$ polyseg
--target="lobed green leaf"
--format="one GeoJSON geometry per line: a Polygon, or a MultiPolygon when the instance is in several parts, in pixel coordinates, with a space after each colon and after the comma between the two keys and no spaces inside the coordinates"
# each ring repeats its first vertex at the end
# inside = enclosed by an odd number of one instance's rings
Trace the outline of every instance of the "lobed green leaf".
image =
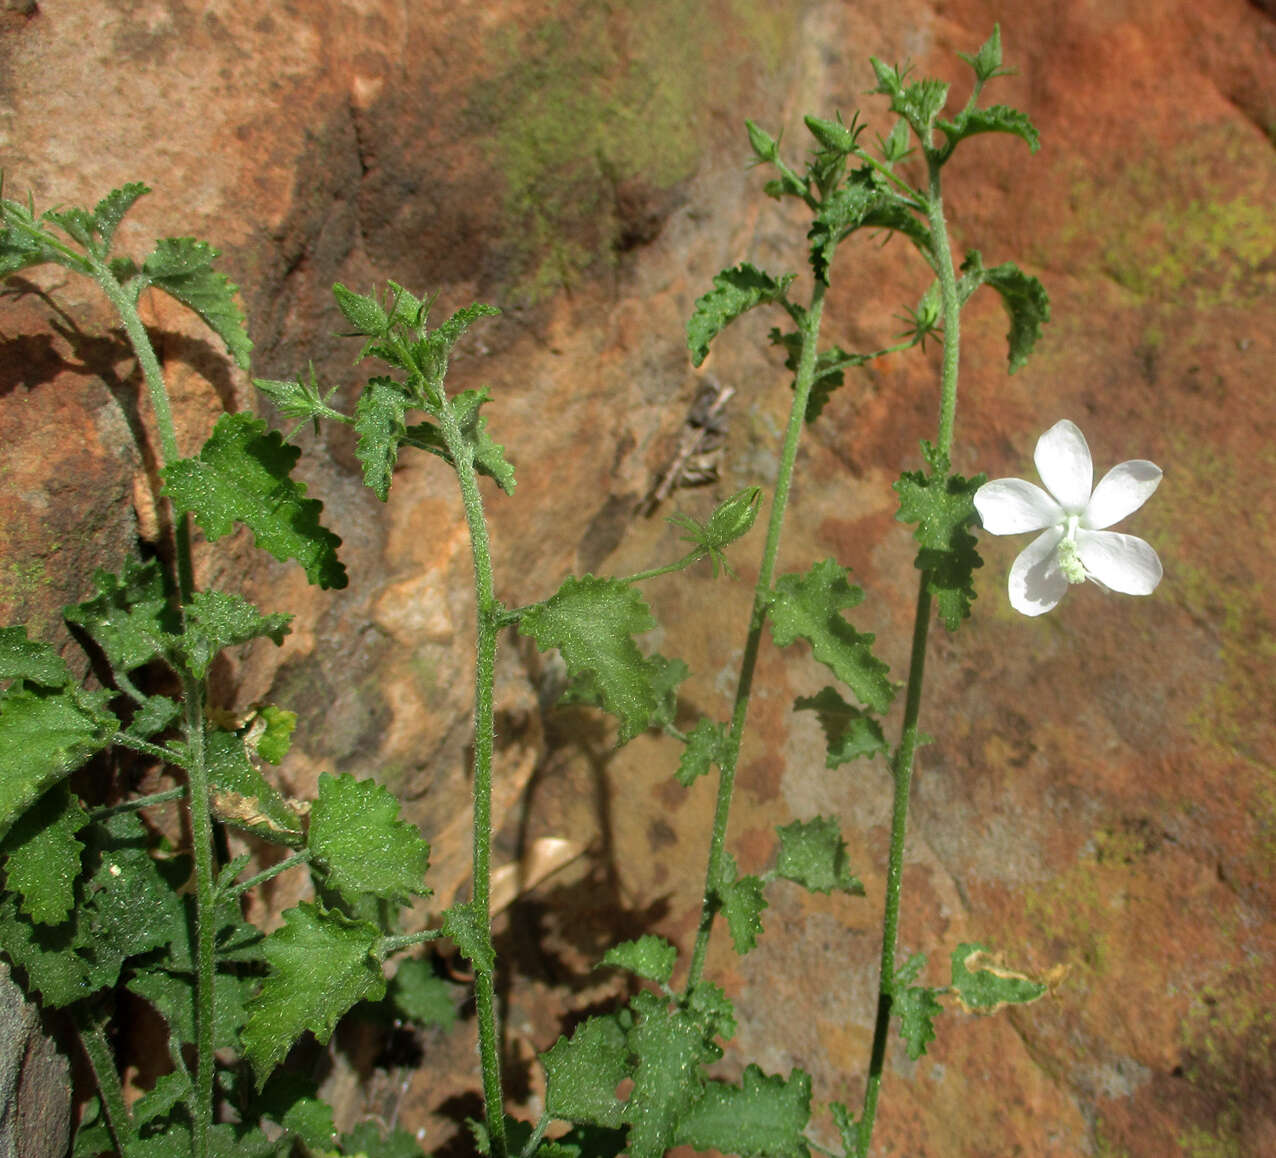
{"type": "Polygon", "coordinates": [[[993,32],[974,56],[963,53],[956,54],[973,68],[978,81],[982,83],[999,76],[1012,75],[1011,70],[1002,69],[1002,49],[999,23],[995,24],[993,32]]]}
{"type": "Polygon", "coordinates": [[[701,776],[708,774],[712,765],[721,761],[722,746],[726,738],[726,726],[702,717],[687,738],[675,777],[682,786],[688,788],[701,776]]]}
{"type": "Polygon", "coordinates": [[[619,717],[622,744],[646,729],[661,704],[652,683],[658,673],[642,655],[632,637],[657,625],[639,591],[622,581],[587,575],[581,578],[569,577],[549,600],[526,609],[520,617],[520,632],[534,640],[541,651],[557,646],[572,678],[586,675],[605,710],[619,717]]]}
{"type": "Polygon", "coordinates": [[[900,1019],[900,1034],[905,1042],[910,1059],[916,1061],[925,1054],[928,1044],[935,1039],[934,1020],[944,1010],[937,997],[940,991],[927,987],[910,985],[919,974],[927,961],[925,955],[919,953],[912,956],[896,974],[893,996],[893,1011],[900,1019]]]}
{"type": "Polygon", "coordinates": [[[967,528],[977,523],[978,517],[973,501],[974,494],[987,478],[982,474],[969,479],[948,472],[946,459],[937,459],[931,473],[905,472],[893,486],[901,502],[896,521],[917,524],[913,536],[920,546],[914,565],[927,576],[927,589],[935,599],[939,615],[949,632],[956,631],[962,619],[968,618],[975,595],[972,572],[983,564],[976,550],[977,541],[967,528]]]}
{"type": "Polygon", "coordinates": [[[704,1093],[679,1120],[676,1133],[677,1142],[702,1151],[712,1149],[746,1158],[808,1158],[810,1152],[803,1134],[810,1118],[811,1077],[800,1069],[793,1070],[787,1080],[778,1075],[768,1076],[757,1065],[751,1064],[744,1071],[740,1086],[717,1081],[707,1083],[704,1093]]]}
{"type": "Polygon", "coordinates": [[[1048,985],[1024,973],[1010,969],[985,946],[977,943],[962,943],[951,954],[952,989],[967,1012],[992,1013],[1009,1004],[1024,1004],[1036,1001],[1048,992],[1048,985]]]}
{"type": "Polygon", "coordinates": [[[1022,272],[1014,263],[1007,262],[985,271],[985,282],[1000,294],[1010,320],[1010,328],[1007,335],[1009,369],[1012,374],[1025,364],[1041,335],[1041,326],[1050,320],[1050,306],[1048,294],[1039,280],[1022,272]]]}
{"type": "Polygon", "coordinates": [[[213,659],[224,648],[249,642],[258,638],[269,638],[277,645],[281,645],[293,616],[289,614],[275,613],[263,616],[255,606],[239,595],[215,591],[201,591],[194,594],[186,610],[187,630],[181,643],[190,669],[199,680],[205,676],[213,659]]]}
{"type": "Polygon", "coordinates": [[[833,769],[858,758],[888,752],[889,746],[876,719],[845,701],[833,687],[827,686],[813,697],[798,697],[794,705],[795,710],[814,710],[826,737],[826,768],[833,769]]]}
{"type": "Polygon", "coordinates": [[[816,564],[806,574],[789,574],[781,577],[775,585],[769,608],[772,634],[777,646],[786,647],[800,637],[810,642],[815,658],[829,667],[837,677],[852,690],[860,701],[880,714],[888,709],[895,692],[886,676],[887,665],[873,656],[871,649],[874,635],[856,631],[842,616],[841,611],[857,606],[863,599],[863,590],[847,582],[848,571],[830,558],[816,564]]]}
{"type": "Polygon", "coordinates": [[[358,1124],[349,1132],[342,1135],[340,1141],[341,1153],[359,1158],[421,1158],[421,1145],[413,1134],[401,1128],[393,1128],[386,1132],[375,1121],[365,1121],[358,1124]]]}
{"type": "Polygon", "coordinates": [[[781,842],[775,871],[779,877],[797,883],[809,891],[827,893],[836,890],[860,896],[864,895],[864,885],[850,872],[847,860],[847,848],[835,819],[820,816],[807,822],[796,821],[787,826],[776,828],[781,842]]]}
{"type": "Polygon", "coordinates": [[[630,1075],[629,1052],[625,1033],[616,1014],[589,1017],[577,1027],[570,1038],[560,1036],[556,1043],[541,1056],[547,1079],[546,1111],[556,1118],[611,1128],[624,1125],[626,1105],[616,1097],[617,1087],[630,1075]]]}
{"type": "Polygon", "coordinates": [[[273,843],[297,847],[304,841],[301,819],[279,792],[249,760],[244,740],[238,734],[211,728],[206,734],[206,757],[211,786],[209,807],[218,819],[273,843]]]}
{"type": "Polygon", "coordinates": [[[406,435],[405,414],[415,403],[399,383],[389,377],[374,377],[368,382],[355,408],[354,426],[359,438],[355,453],[363,467],[364,482],[383,502],[387,500],[399,448],[406,435]]]}
{"type": "Polygon", "coordinates": [[[385,981],[376,950],[382,936],[373,923],[355,921],[305,902],[283,913],[284,924],[264,939],[264,955],[271,969],[258,994],[249,1004],[247,1021],[241,1033],[245,1055],[253,1067],[259,1090],[285,1057],[291,1047],[308,1029],[325,1045],[341,1016],[359,1000],[379,1000],[385,993],[385,981]]]}
{"type": "Polygon", "coordinates": [[[394,977],[390,982],[388,996],[401,1018],[423,1025],[437,1026],[446,1032],[451,1029],[457,1018],[457,998],[458,988],[435,974],[430,961],[416,956],[400,962],[394,977]]]}
{"type": "Polygon", "coordinates": [[[301,450],[285,443],[278,432],[268,430],[265,422],[247,413],[223,414],[198,457],[171,462],[162,472],[165,482],[163,490],[179,514],[191,513],[213,542],[229,533],[236,521],[252,529],[257,544],[281,561],[293,558],[303,566],[310,582],[325,588],[344,588],[348,581],[335,550],[342,540],[319,524],[320,501],[305,498],[306,486],[289,478],[301,450]]]}
{"type": "Polygon", "coordinates": [[[313,1153],[331,1152],[337,1141],[333,1108],[320,1098],[317,1083],[308,1075],[289,1070],[275,1071],[252,1106],[258,1117],[268,1118],[299,1140],[313,1153]]]}
{"type": "Polygon", "coordinates": [[[768,906],[763,890],[763,881],[755,875],[737,876],[737,867],[733,857],[724,852],[721,877],[714,888],[737,955],[744,955],[754,947],[762,930],[761,914],[768,906]]]}
{"type": "Polygon", "coordinates": [[[0,628],[0,681],[23,680],[52,689],[64,688],[72,683],[72,675],[67,665],[50,645],[42,641],[28,639],[25,624],[0,628]]]}
{"type": "Polygon", "coordinates": [[[5,888],[22,897],[21,911],[35,922],[48,925],[62,923],[75,903],[75,883],[81,872],[81,855],[85,847],[74,835],[88,823],[88,815],[63,781],[45,793],[36,804],[21,815],[4,838],[2,849],[5,855],[5,888]]]}
{"type": "Polygon", "coordinates": [[[429,863],[429,846],[415,827],[399,819],[399,801],[383,786],[372,780],[357,780],[350,773],[334,777],[325,772],[319,776],[317,797],[311,809],[307,846],[325,877],[326,884],[337,890],[348,904],[355,905],[362,896],[371,895],[406,904],[413,894],[423,896],[431,893],[424,880],[429,863]]]}
{"type": "Polygon", "coordinates": [[[1018,136],[1028,144],[1032,153],[1037,152],[1041,146],[1038,132],[1026,114],[1016,109],[1003,105],[995,105],[984,108],[974,108],[964,111],[951,121],[942,120],[937,122],[937,126],[947,138],[946,152],[951,152],[961,140],[980,133],[999,132],[1018,136]]]}
{"type": "Polygon", "coordinates": [[[99,568],[92,577],[98,592],[92,598],[63,608],[63,617],[67,622],[83,629],[102,650],[114,672],[127,673],[159,657],[168,659],[173,645],[181,631],[181,619],[170,603],[162,570],[156,560],[142,562],[130,556],[120,577],[99,568]]]}
{"type": "Polygon", "coordinates": [[[116,229],[123,218],[139,198],[152,190],[142,182],[130,182],[119,188],[112,190],[98,202],[93,212],[93,227],[101,239],[100,254],[104,257],[110,250],[116,229]]]}
{"type": "MultiPolygon", "coordinates": [[[[513,494],[515,480],[513,467],[504,459],[504,447],[490,438],[486,430],[487,419],[479,415],[479,407],[490,399],[486,390],[469,390],[455,396],[449,402],[472,454],[473,467],[481,474],[493,478],[506,494],[513,494]]],[[[439,428],[432,422],[424,422],[407,428],[401,442],[430,452],[445,460],[455,468],[456,464],[439,428]]]]}
{"type": "Polygon", "coordinates": [[[722,271],[713,278],[714,289],[697,299],[694,311],[686,326],[687,339],[694,365],[700,366],[708,355],[710,343],[726,326],[752,308],[764,303],[783,302],[788,287],[797,275],[787,274],[778,279],[748,263],[743,263],[737,267],[722,271]]]}
{"type": "Polygon", "coordinates": [[[237,364],[243,369],[248,369],[253,344],[248,336],[245,317],[233,297],[238,287],[223,274],[211,268],[219,252],[206,243],[186,237],[159,239],[155,249],[143,262],[142,273],[149,284],[167,293],[198,314],[221,339],[237,364]]]}
{"type": "Polygon", "coordinates": [[[666,986],[670,981],[677,958],[677,949],[662,938],[650,933],[637,939],[621,943],[607,950],[600,965],[624,968],[641,977],[666,986]]]}
{"type": "Polygon", "coordinates": [[[490,973],[495,967],[495,956],[490,936],[487,914],[476,909],[471,901],[453,905],[443,914],[442,933],[452,939],[461,953],[474,964],[477,969],[490,973]]]}

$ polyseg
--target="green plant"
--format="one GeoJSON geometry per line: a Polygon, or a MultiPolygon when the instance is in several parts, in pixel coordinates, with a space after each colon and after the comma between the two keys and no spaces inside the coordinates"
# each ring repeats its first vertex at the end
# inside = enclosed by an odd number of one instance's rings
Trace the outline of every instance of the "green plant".
{"type": "MultiPolygon", "coordinates": [[[[947,86],[873,60],[878,89],[899,119],[889,136],[866,148],[859,120],[805,118],[816,146],[802,170],[791,168],[769,133],[747,125],[756,160],[775,169],[766,194],[807,207],[811,284],[804,303],[790,296],[799,279],[743,264],[717,274],[686,327],[695,364],[729,324],[754,307],[776,306],[785,322],[770,333],[795,377],[736,688],[726,719],[703,717],[687,732],[674,721],[684,662],[642,650],[635,638],[656,624],[638,585],[707,560],[733,579],[725,552],[750,532],[765,503],[757,486],[733,494],[703,523],[675,515],[691,549],[673,562],[629,577],[571,576],[550,596],[513,608],[497,601],[479,475],[512,497],[515,473],[487,428],[487,391],[446,392],[446,371],[454,344],[494,307],[473,304],[430,328],[430,303],[392,281],[380,295],[333,287],[338,309],[379,369],[346,414],[313,378],[256,382],[286,419],[352,427],[365,484],[384,502],[405,447],[437,455],[456,475],[471,541],[476,596],[473,891],[433,928],[402,932],[401,908],[426,889],[429,846],[376,781],[323,774],[307,815],[280,794],[261,767],[284,759],[296,718],[279,706],[256,707],[236,728],[208,719],[204,679],[222,648],[287,634],[289,616],[259,611],[239,595],[194,587],[189,519],[215,542],[241,522],[276,559],[297,561],[313,584],[335,589],[348,581],[318,504],[289,475],[301,452],[252,414],[224,414],[197,457],[181,458],[165,385],[136,305],[143,289],[163,290],[199,313],[245,367],[251,349],[230,283],[212,268],[214,250],[191,239],[164,239],[140,265],[111,251],[118,221],[147,189],[137,183],[111,193],[94,208],[44,212],[1,198],[0,274],[50,262],[94,279],[118,311],[146,378],[160,432],[162,489],[173,510],[172,571],[153,560],[95,576],[96,592],[65,615],[110,673],[105,687],[84,687],[53,649],[14,626],[0,632],[0,805],[6,891],[0,903],[0,947],[34,996],[74,1018],[99,1090],[77,1133],[76,1155],[151,1156],[305,1152],[386,1155],[410,1152],[415,1142],[362,1129],[339,1139],[314,1087],[278,1067],[305,1032],[325,1041],[352,1005],[384,998],[386,959],[446,936],[473,963],[485,1113],[475,1145],[491,1156],[659,1155],[677,1144],[746,1155],[809,1155],[812,1082],[800,1069],[782,1077],[748,1064],[738,1084],[708,1075],[736,1028],[731,1001],[703,972],[719,917],[739,954],[760,937],[768,884],[783,878],[814,892],[862,894],[836,818],[817,816],[779,827],[776,865],[764,875],[741,874],[727,844],[736,768],[766,626],[780,648],[804,639],[835,681],[794,707],[820,713],[832,770],[860,757],[884,756],[895,782],[877,1016],[862,1108],[828,1107],[846,1158],[869,1155],[889,1032],[897,1027],[913,1059],[924,1054],[945,999],[985,1012],[1045,995],[1048,983],[1008,967],[983,944],[954,946],[949,986],[916,985],[926,958],[897,959],[904,843],[931,617],[955,632],[971,612],[979,511],[1001,532],[1045,528],[1048,544],[1028,550],[1034,612],[1067,582],[1096,576],[1121,589],[1104,527],[1138,503],[1089,501],[1089,472],[1041,469],[1058,502],[1028,484],[952,472],[962,306],[983,285],[1000,294],[1009,316],[1009,371],[1026,361],[1050,312],[1042,285],[1009,262],[989,267],[975,251],[955,266],[944,213],[942,170],[960,142],[977,133],[1009,133],[1036,149],[1037,133],[1020,111],[978,104],[985,84],[1003,74],[998,31],[968,61],[976,79],[967,105],[946,119],[947,86]],[[684,785],[718,771],[700,923],[689,955],[652,934],[612,947],[602,960],[648,982],[624,1008],[586,1020],[542,1055],[549,1090],[540,1122],[521,1122],[504,1114],[490,904],[493,681],[498,634],[509,627],[565,660],[572,698],[615,716],[621,745],[653,728],[683,745],[675,776],[684,785]],[[881,724],[897,693],[873,641],[844,616],[865,598],[845,567],[829,558],[800,573],[778,573],[782,532],[801,437],[852,368],[934,338],[944,344],[935,441],[921,444],[926,467],[898,479],[899,520],[914,527],[919,586],[900,737],[892,746],[881,724]],[[935,278],[889,352],[820,348],[825,298],[839,246],[859,231],[901,235],[935,278]],[[171,1070],[127,1108],[104,1028],[122,988],[149,1003],[169,1025],[171,1070]],[[116,787],[74,773],[112,746],[161,764],[178,782],[170,791],[91,806],[116,787]],[[243,921],[237,899],[276,874],[302,866],[314,877],[315,899],[291,908],[268,936],[243,921]],[[220,856],[216,825],[233,825],[287,850],[281,861],[244,879],[250,858],[220,856]],[[175,804],[186,813],[190,848],[170,849],[138,815],[175,804]],[[178,694],[153,690],[157,668],[172,674],[178,694]]],[[[403,1008],[446,1020],[442,983],[414,958],[399,970],[403,1008]]],[[[1156,484],[1148,463],[1116,480],[1146,498],[1156,484]]],[[[1133,594],[1155,587],[1144,545],[1133,594]]]]}

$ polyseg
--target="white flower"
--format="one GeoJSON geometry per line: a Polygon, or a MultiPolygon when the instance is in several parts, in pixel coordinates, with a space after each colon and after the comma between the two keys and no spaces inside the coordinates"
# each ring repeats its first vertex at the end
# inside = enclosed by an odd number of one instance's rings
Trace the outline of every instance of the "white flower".
{"type": "Polygon", "coordinates": [[[1131,595],[1150,595],[1162,578],[1162,565],[1153,547],[1137,537],[1105,530],[1142,506],[1159,485],[1163,471],[1147,460],[1130,460],[1113,467],[1091,492],[1093,473],[1091,454],[1081,430],[1065,419],[1044,432],[1037,444],[1033,459],[1046,490],[1019,478],[1002,478],[981,485],[973,498],[985,531],[998,535],[1044,531],[1017,557],[1009,576],[1010,605],[1023,614],[1036,617],[1059,604],[1069,585],[1089,579],[1104,588],[1131,595]]]}

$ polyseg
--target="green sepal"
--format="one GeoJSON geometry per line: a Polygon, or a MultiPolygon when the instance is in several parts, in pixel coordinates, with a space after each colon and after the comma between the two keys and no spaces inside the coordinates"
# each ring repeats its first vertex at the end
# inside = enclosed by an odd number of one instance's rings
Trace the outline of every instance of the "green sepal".
{"type": "Polygon", "coordinates": [[[888,168],[901,161],[911,154],[910,142],[911,138],[908,122],[901,117],[895,123],[889,135],[883,140],[879,138],[882,157],[888,168]]]}
{"type": "Polygon", "coordinates": [[[833,769],[859,758],[887,752],[889,748],[878,720],[845,701],[834,687],[827,686],[814,696],[796,698],[793,709],[815,711],[826,738],[826,768],[833,769]]]}
{"type": "Polygon", "coordinates": [[[981,84],[1000,76],[1014,75],[1014,70],[1002,69],[1002,49],[999,23],[995,25],[991,35],[974,56],[960,52],[956,54],[974,70],[977,79],[981,84]]]}
{"type": "Polygon", "coordinates": [[[847,582],[848,571],[830,558],[815,564],[808,572],[781,576],[774,587],[769,608],[772,634],[777,646],[786,647],[802,637],[811,644],[814,657],[833,671],[834,675],[851,689],[862,703],[881,714],[888,710],[895,691],[886,676],[887,665],[872,654],[873,634],[857,632],[840,613],[856,606],[863,600],[863,590],[847,582]]]}
{"type": "Polygon", "coordinates": [[[18,818],[5,837],[0,849],[5,855],[5,889],[22,897],[21,911],[35,922],[48,925],[62,922],[75,904],[75,883],[81,872],[81,855],[85,847],[74,835],[88,823],[88,816],[64,781],[51,789],[18,818]]]}
{"type": "Polygon", "coordinates": [[[760,914],[769,906],[763,891],[763,882],[759,877],[752,875],[737,876],[736,862],[730,853],[723,853],[721,873],[714,890],[733,942],[733,947],[738,955],[744,955],[756,945],[757,939],[763,930],[760,914]]]}
{"type": "Polygon", "coordinates": [[[373,923],[352,920],[307,901],[283,913],[283,924],[265,938],[262,951],[271,969],[256,997],[249,1003],[247,1020],[241,1033],[245,1055],[252,1066],[259,1090],[305,1031],[313,1032],[320,1044],[326,1044],[341,1016],[360,1000],[377,1001],[385,994],[385,980],[376,950],[382,937],[373,923]]]}
{"type": "Polygon", "coordinates": [[[912,536],[920,544],[914,566],[927,575],[927,589],[936,601],[937,612],[949,631],[956,631],[962,619],[967,618],[976,595],[973,582],[973,571],[983,565],[976,549],[977,541],[967,528],[979,522],[973,501],[974,494],[987,479],[983,473],[968,479],[948,472],[947,457],[927,445],[922,449],[931,465],[931,473],[905,472],[893,486],[901,502],[896,521],[917,524],[912,536]]]}
{"type": "Polygon", "coordinates": [[[986,946],[976,943],[962,943],[951,954],[952,981],[951,989],[968,1012],[991,1013],[1009,1004],[1026,1004],[1036,1001],[1048,992],[1048,985],[1020,972],[1009,969],[986,946]]]}
{"type": "Polygon", "coordinates": [[[700,557],[708,556],[712,564],[714,579],[718,576],[719,564],[728,577],[734,578],[734,574],[726,560],[724,549],[751,529],[760,508],[762,492],[760,487],[753,486],[741,489],[718,506],[703,525],[682,512],[668,517],[666,521],[689,532],[680,538],[695,545],[700,557]]]}
{"type": "Polygon", "coordinates": [[[683,787],[688,788],[700,777],[707,774],[713,764],[721,764],[723,744],[726,738],[726,726],[702,717],[687,738],[675,777],[683,787]]]}
{"type": "Polygon", "coordinates": [[[600,965],[624,968],[645,979],[664,985],[670,982],[677,957],[677,949],[662,938],[650,933],[637,939],[621,943],[607,950],[600,965]]]}
{"type": "Polygon", "coordinates": [[[787,273],[778,279],[748,263],[743,263],[737,267],[721,271],[713,279],[714,289],[697,299],[694,311],[686,326],[687,341],[695,367],[701,365],[708,354],[710,343],[727,325],[754,307],[764,303],[783,302],[788,287],[797,275],[787,273]]]}
{"type": "Polygon", "coordinates": [[[399,383],[389,377],[374,377],[368,382],[355,408],[354,427],[359,437],[355,455],[363,465],[364,482],[383,502],[387,500],[399,448],[407,432],[404,417],[408,410],[417,404],[399,383]]]}
{"type": "Polygon", "coordinates": [[[46,222],[56,220],[49,212],[37,219],[32,205],[0,198],[0,221],[5,227],[0,233],[0,278],[35,265],[54,263],[92,277],[93,269],[88,259],[67,250],[64,244],[47,230],[46,222]]]}
{"type": "Polygon", "coordinates": [[[846,126],[838,112],[836,120],[832,121],[810,115],[804,116],[804,123],[808,130],[820,145],[825,149],[848,155],[858,152],[858,138],[864,127],[858,123],[858,116],[853,117],[851,126],[846,126]]]}
{"type": "Polygon", "coordinates": [[[65,688],[72,683],[72,675],[67,665],[50,645],[40,640],[29,640],[25,624],[0,628],[0,681],[23,680],[51,689],[65,688]]]}
{"type": "MultiPolygon", "coordinates": [[[[479,414],[480,405],[490,400],[487,390],[466,390],[454,397],[448,402],[472,453],[472,465],[477,472],[492,478],[507,495],[512,495],[515,487],[514,468],[504,459],[504,447],[492,439],[486,430],[487,419],[479,414]]],[[[409,426],[402,436],[402,442],[437,455],[455,468],[453,457],[437,425],[430,421],[409,426]]]]}
{"type": "Polygon", "coordinates": [[[335,283],[331,289],[342,314],[354,329],[355,335],[380,338],[386,335],[390,327],[390,315],[374,295],[364,295],[353,292],[340,283],[335,283]]]}
{"type": "Polygon", "coordinates": [[[231,732],[210,728],[205,737],[206,759],[211,786],[209,807],[217,819],[274,843],[296,848],[304,842],[301,819],[249,759],[243,738],[231,732]]]}
{"type": "Polygon", "coordinates": [[[768,1076],[754,1063],[744,1070],[740,1086],[718,1081],[708,1081],[702,1095],[679,1120],[675,1136],[677,1143],[702,1151],[711,1149],[745,1158],[808,1158],[810,1152],[803,1133],[810,1119],[811,1077],[800,1069],[794,1069],[787,1080],[778,1075],[768,1076]]]}
{"type": "Polygon", "coordinates": [[[442,922],[442,933],[453,941],[462,955],[472,962],[477,969],[490,973],[495,968],[495,955],[490,936],[487,914],[479,911],[472,902],[463,902],[454,905],[445,911],[442,922]]]}
{"type": "Polygon", "coordinates": [[[910,1059],[916,1061],[926,1053],[927,1046],[935,1038],[934,1019],[944,1010],[938,999],[939,991],[928,987],[911,985],[926,964],[926,955],[919,953],[914,955],[896,972],[891,1009],[900,1019],[900,1035],[905,1042],[910,1059]]]}
{"type": "Polygon", "coordinates": [[[181,631],[181,618],[171,604],[162,571],[155,559],[143,562],[131,557],[126,561],[121,577],[100,569],[95,570],[93,580],[98,592],[92,598],[63,608],[63,617],[67,622],[83,629],[101,649],[112,669],[125,674],[159,657],[171,661],[171,648],[181,631]]]}
{"type": "Polygon", "coordinates": [[[246,643],[258,638],[269,638],[277,645],[281,645],[293,616],[289,614],[274,613],[263,616],[255,606],[239,595],[217,591],[201,591],[195,593],[186,609],[187,631],[181,642],[190,671],[200,680],[205,676],[212,661],[221,650],[227,647],[246,643]]]}
{"type": "Polygon", "coordinates": [[[522,611],[518,630],[535,641],[540,650],[558,647],[572,679],[585,675],[604,709],[619,717],[621,745],[646,729],[660,705],[652,680],[658,673],[642,655],[632,637],[657,625],[640,593],[624,581],[589,576],[568,578],[550,599],[522,611]]]}
{"type": "Polygon", "coordinates": [[[778,141],[751,120],[746,119],[746,130],[750,144],[758,161],[764,163],[775,163],[779,161],[778,141]]]}
{"type": "Polygon", "coordinates": [[[300,448],[285,444],[279,432],[268,429],[264,421],[246,413],[223,414],[197,457],[173,461],[163,471],[163,494],[170,499],[179,514],[191,513],[213,542],[230,533],[236,521],[252,529],[257,544],[281,561],[294,558],[303,567],[310,582],[325,588],[344,588],[349,580],[335,552],[342,540],[319,524],[322,502],[305,498],[306,486],[288,477],[300,456],[300,448]]]}
{"type": "Polygon", "coordinates": [[[570,1038],[562,1036],[541,1057],[547,1080],[546,1111],[556,1118],[618,1129],[624,1124],[626,1104],[617,1099],[615,1090],[631,1074],[625,1030],[616,1014],[589,1017],[577,1027],[570,1038]]]}
{"type": "Polygon", "coordinates": [[[167,293],[197,313],[221,339],[237,364],[243,369],[248,369],[253,344],[247,333],[245,317],[233,297],[238,287],[223,274],[214,270],[211,265],[219,252],[207,244],[188,237],[159,239],[156,248],[143,262],[142,275],[149,284],[167,293]]]}
{"type": "Polygon", "coordinates": [[[85,763],[94,753],[108,747],[120,723],[106,708],[114,693],[108,690],[88,691],[71,686],[54,690],[17,681],[0,695],[0,837],[4,836],[17,818],[52,786],[85,763]]]}
{"type": "Polygon", "coordinates": [[[951,152],[961,140],[980,133],[999,132],[1018,136],[1028,144],[1032,154],[1040,149],[1039,134],[1026,114],[1003,104],[982,108],[974,108],[963,111],[953,121],[939,120],[936,126],[947,138],[946,152],[951,152]]]}
{"type": "Polygon", "coordinates": [[[863,884],[850,872],[847,861],[847,847],[835,819],[819,816],[807,822],[795,821],[787,826],[777,828],[780,844],[775,872],[778,877],[797,883],[809,891],[828,894],[835,890],[861,896],[865,893],[863,884]]]}
{"type": "Polygon", "coordinates": [[[887,65],[876,57],[870,57],[878,84],[873,91],[890,97],[890,110],[905,118],[919,139],[926,142],[931,127],[946,103],[949,86],[940,80],[929,78],[905,85],[907,71],[887,65]]]}
{"type": "Polygon", "coordinates": [[[336,889],[348,905],[355,906],[361,898],[370,895],[405,904],[415,895],[430,895],[424,880],[429,863],[429,846],[415,827],[399,819],[399,801],[383,786],[370,779],[358,780],[349,773],[334,777],[325,772],[319,775],[318,793],[311,810],[307,846],[328,887],[336,889]]]}

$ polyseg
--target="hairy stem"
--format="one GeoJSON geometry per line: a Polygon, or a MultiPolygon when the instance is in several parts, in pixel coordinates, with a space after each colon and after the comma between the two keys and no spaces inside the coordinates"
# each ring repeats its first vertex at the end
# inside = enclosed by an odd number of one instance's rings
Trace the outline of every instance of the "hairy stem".
{"type": "MultiPolygon", "coordinates": [[[[928,589],[932,574],[924,570],[920,576],[901,738],[892,760],[893,792],[892,820],[885,898],[878,1003],[868,1077],[858,1131],[858,1158],[867,1158],[883,1074],[894,1001],[904,853],[912,773],[917,745],[932,597],[928,589]]],[[[927,148],[929,179],[928,216],[932,234],[942,301],[944,335],[937,448],[946,456],[951,452],[955,421],[960,350],[960,305],[942,201],[940,175],[942,160],[938,152],[927,148]]]]}
{"type": "MultiPolygon", "coordinates": [[[[473,451],[445,400],[438,421],[459,481],[471,541],[477,606],[474,736],[473,879],[471,905],[485,932],[488,962],[494,961],[490,929],[490,858],[492,831],[491,799],[494,734],[493,693],[495,657],[500,610],[495,599],[490,544],[473,459],[473,451]]],[[[492,1158],[507,1158],[493,965],[474,960],[477,1022],[486,1119],[492,1158]]]]}
{"type": "Polygon", "coordinates": [[[815,374],[818,341],[826,284],[817,278],[809,306],[801,322],[802,345],[791,410],[785,436],[756,587],[729,731],[723,749],[701,915],[686,984],[687,992],[699,981],[704,967],[714,918],[718,909],[718,887],[724,862],[725,842],[739,752],[749,706],[754,672],[769,603],[790,487],[807,406],[815,374]]]}
{"type": "Polygon", "coordinates": [[[96,1080],[106,1124],[118,1151],[123,1153],[125,1144],[133,1139],[133,1125],[123,1096],[123,1092],[112,1049],[106,1038],[103,1017],[85,1007],[85,1003],[77,1003],[72,1007],[80,1041],[96,1080]]]}

